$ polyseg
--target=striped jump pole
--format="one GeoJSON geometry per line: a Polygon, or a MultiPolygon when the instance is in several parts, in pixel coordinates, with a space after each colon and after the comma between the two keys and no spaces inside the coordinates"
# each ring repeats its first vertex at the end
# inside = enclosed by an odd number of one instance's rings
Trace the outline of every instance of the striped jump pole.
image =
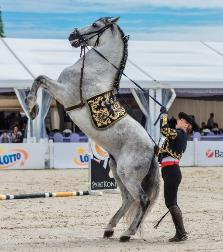
{"type": "Polygon", "coordinates": [[[9,194],[5,195],[1,195],[0,193],[0,200],[5,200],[22,199],[40,198],[58,197],[66,197],[77,196],[94,195],[102,195],[102,192],[97,192],[81,191],[77,191],[75,192],[60,192],[50,193],[52,192],[38,193],[25,194],[11,195],[9,194]]]}

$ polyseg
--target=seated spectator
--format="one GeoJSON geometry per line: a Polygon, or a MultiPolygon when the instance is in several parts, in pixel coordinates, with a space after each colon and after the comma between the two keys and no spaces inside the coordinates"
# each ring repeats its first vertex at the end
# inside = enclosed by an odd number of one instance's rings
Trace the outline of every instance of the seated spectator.
{"type": "Polygon", "coordinates": [[[20,132],[17,126],[14,126],[12,133],[11,132],[12,143],[21,143],[22,141],[22,135],[21,130],[20,132]]]}
{"type": "Polygon", "coordinates": [[[208,127],[205,123],[206,122],[202,122],[201,124],[201,128],[200,131],[201,135],[207,136],[208,135],[213,134],[213,133],[208,127]]]}
{"type": "Polygon", "coordinates": [[[218,124],[216,123],[214,123],[212,130],[212,131],[215,135],[220,134],[220,129],[219,131],[218,124]]]}
{"type": "Polygon", "coordinates": [[[64,136],[67,137],[71,135],[72,131],[69,129],[65,129],[63,132],[64,136]]]}
{"type": "Polygon", "coordinates": [[[201,125],[200,131],[202,132],[205,128],[207,128],[206,124],[204,123],[206,122],[202,122],[201,125]]]}
{"type": "Polygon", "coordinates": [[[5,132],[2,133],[1,138],[1,143],[10,143],[10,141],[11,143],[10,138],[6,130],[5,132]]]}
{"type": "Polygon", "coordinates": [[[50,133],[50,130],[47,126],[46,128],[46,133],[49,137],[50,133]]]}
{"type": "Polygon", "coordinates": [[[52,131],[53,133],[57,133],[61,131],[58,129],[53,129],[52,131]]]}
{"type": "Polygon", "coordinates": [[[208,128],[204,128],[206,129],[203,129],[202,134],[203,135],[205,136],[210,134],[211,132],[212,131],[208,128]]]}

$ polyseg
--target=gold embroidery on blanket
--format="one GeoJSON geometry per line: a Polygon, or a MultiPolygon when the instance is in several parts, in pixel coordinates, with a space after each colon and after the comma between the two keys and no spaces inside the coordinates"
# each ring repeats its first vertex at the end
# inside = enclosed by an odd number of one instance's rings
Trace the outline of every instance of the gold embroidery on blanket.
{"type": "Polygon", "coordinates": [[[87,98],[87,102],[91,115],[92,121],[96,128],[100,129],[104,129],[110,126],[118,120],[119,120],[126,115],[125,107],[124,109],[117,99],[118,98],[114,95],[112,90],[101,94],[88,99],[87,98]]]}

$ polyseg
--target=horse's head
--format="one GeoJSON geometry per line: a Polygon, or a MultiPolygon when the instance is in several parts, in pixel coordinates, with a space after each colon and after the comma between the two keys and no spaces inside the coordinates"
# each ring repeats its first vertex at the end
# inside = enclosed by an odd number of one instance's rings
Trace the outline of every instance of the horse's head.
{"type": "Polygon", "coordinates": [[[118,21],[119,17],[117,18],[105,17],[97,20],[92,24],[89,26],[79,29],[75,28],[73,32],[70,34],[69,39],[70,42],[72,46],[76,48],[80,46],[86,45],[93,46],[97,46],[99,42],[99,39],[105,32],[107,30],[110,28],[112,29],[115,23],[118,21]]]}

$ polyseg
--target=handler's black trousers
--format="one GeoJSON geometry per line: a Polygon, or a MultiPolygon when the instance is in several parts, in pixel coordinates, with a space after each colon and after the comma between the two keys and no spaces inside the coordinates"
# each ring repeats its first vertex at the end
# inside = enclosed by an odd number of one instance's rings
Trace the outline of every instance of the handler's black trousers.
{"type": "Polygon", "coordinates": [[[164,181],[164,193],[165,203],[167,207],[168,208],[174,205],[177,205],[177,194],[179,185],[181,181],[182,177],[181,171],[179,165],[175,165],[177,164],[169,166],[164,167],[161,169],[162,175],[162,177],[164,181]]]}

